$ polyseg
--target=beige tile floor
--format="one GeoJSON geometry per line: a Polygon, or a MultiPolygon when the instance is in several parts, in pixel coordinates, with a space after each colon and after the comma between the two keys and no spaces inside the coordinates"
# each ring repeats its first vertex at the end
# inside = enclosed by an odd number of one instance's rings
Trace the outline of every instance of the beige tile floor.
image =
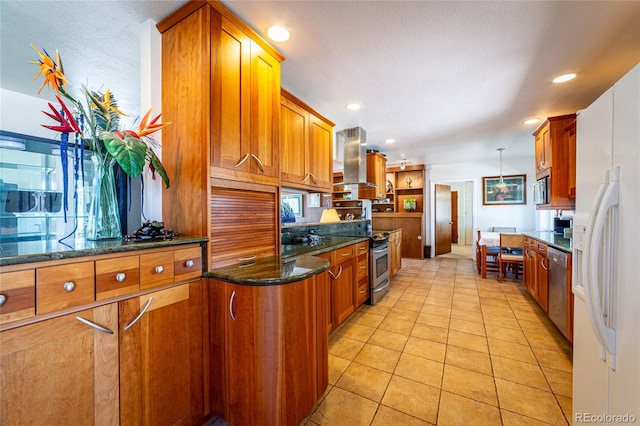
{"type": "Polygon", "coordinates": [[[329,386],[323,397],[302,425],[540,425],[544,424],[565,425],[570,423],[572,398],[572,347],[560,334],[519,281],[506,280],[499,284],[494,276],[483,280],[474,272],[472,260],[464,259],[437,258],[421,260],[403,259],[403,268],[393,279],[391,290],[384,299],[374,306],[364,305],[329,336],[329,386]]]}

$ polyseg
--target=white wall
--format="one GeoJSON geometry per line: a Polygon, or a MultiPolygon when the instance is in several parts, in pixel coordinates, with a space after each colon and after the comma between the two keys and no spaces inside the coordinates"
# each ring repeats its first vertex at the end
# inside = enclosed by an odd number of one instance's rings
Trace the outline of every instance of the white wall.
{"type": "MultiPolygon", "coordinates": [[[[434,214],[433,193],[435,184],[470,181],[473,187],[473,222],[472,229],[490,230],[494,226],[515,226],[518,231],[530,231],[536,228],[536,211],[533,202],[533,183],[535,182],[534,159],[532,151],[532,157],[503,158],[503,175],[526,174],[526,205],[482,206],[482,177],[499,175],[500,165],[498,156],[495,161],[476,163],[459,163],[444,165],[435,165],[427,167],[427,177],[430,183],[427,197],[430,206],[429,213],[426,217],[426,239],[433,248],[435,239],[433,218],[434,214]]],[[[531,141],[532,148],[533,152],[533,140],[531,141]]]]}
{"type": "MultiPolygon", "coordinates": [[[[15,92],[0,88],[0,129],[7,131],[35,136],[50,139],[55,139],[59,140],[59,133],[43,127],[40,124],[55,124],[55,122],[44,115],[41,111],[46,111],[50,112],[47,102],[43,97],[36,97],[37,88],[37,84],[34,83],[34,96],[28,96],[15,92]]],[[[56,100],[53,106],[57,106],[56,100]]]]}

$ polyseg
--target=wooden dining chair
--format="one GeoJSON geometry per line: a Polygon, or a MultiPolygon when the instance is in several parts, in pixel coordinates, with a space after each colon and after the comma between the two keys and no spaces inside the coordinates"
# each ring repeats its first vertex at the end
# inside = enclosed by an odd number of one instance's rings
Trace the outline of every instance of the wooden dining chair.
{"type": "MultiPolygon", "coordinates": [[[[487,272],[497,272],[498,268],[498,258],[499,246],[487,246],[485,250],[486,254],[485,265],[486,263],[487,272]]],[[[482,252],[481,247],[479,243],[481,239],[481,232],[478,228],[477,232],[476,251],[476,260],[478,273],[481,274],[482,272],[482,252]]]]}
{"type": "Polygon", "coordinates": [[[498,276],[499,282],[502,282],[502,278],[509,266],[514,273],[516,279],[518,279],[520,271],[524,264],[523,245],[524,247],[524,237],[522,234],[508,233],[500,233],[500,248],[498,254],[498,276]]]}

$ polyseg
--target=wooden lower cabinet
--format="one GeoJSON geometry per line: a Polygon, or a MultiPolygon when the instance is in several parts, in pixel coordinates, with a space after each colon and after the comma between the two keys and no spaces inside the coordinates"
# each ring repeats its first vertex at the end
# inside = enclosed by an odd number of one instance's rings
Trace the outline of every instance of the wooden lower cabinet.
{"type": "Polygon", "coordinates": [[[390,277],[392,277],[401,269],[402,249],[402,232],[403,231],[400,230],[390,233],[389,243],[390,259],[390,277]]]}
{"type": "Polygon", "coordinates": [[[389,230],[402,229],[401,238],[401,257],[424,259],[424,217],[423,213],[414,213],[374,213],[372,217],[372,226],[374,230],[389,230]]]}
{"type": "Polygon", "coordinates": [[[548,311],[548,272],[549,262],[547,258],[547,245],[532,238],[525,237],[524,244],[524,284],[529,292],[540,305],[546,313],[548,311]]]}
{"type": "Polygon", "coordinates": [[[211,406],[213,413],[234,425],[297,425],[307,416],[326,388],[328,382],[327,323],[327,305],[318,306],[318,301],[326,303],[326,272],[317,276],[293,283],[269,286],[251,286],[229,283],[210,279],[208,284],[210,338],[211,350],[209,382],[211,387],[211,406]]]}
{"type": "Polygon", "coordinates": [[[137,297],[3,331],[0,337],[0,381],[2,385],[0,400],[1,425],[46,424],[147,425],[164,424],[194,424],[203,419],[202,304],[202,288],[200,280],[137,297]],[[149,299],[153,299],[143,314],[149,299]],[[127,328],[141,314],[137,322],[127,328]],[[98,325],[102,330],[89,325],[98,325]]]}

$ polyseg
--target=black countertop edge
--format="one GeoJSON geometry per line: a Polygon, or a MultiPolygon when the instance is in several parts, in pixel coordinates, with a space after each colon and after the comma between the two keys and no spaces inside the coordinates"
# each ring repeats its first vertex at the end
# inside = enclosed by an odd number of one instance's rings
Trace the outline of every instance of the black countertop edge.
{"type": "Polygon", "coordinates": [[[180,236],[174,239],[138,242],[119,240],[110,240],[92,241],[81,239],[70,240],[66,243],[60,243],[56,240],[35,241],[12,243],[0,243],[0,266],[6,266],[72,258],[141,250],[190,244],[197,243],[202,244],[208,241],[207,237],[180,236]]]}
{"type": "Polygon", "coordinates": [[[247,264],[236,264],[215,269],[204,273],[204,277],[243,285],[256,286],[269,286],[287,284],[307,279],[328,269],[330,265],[326,259],[305,255],[293,258],[283,258],[280,256],[273,256],[259,259],[254,262],[247,264]]]}
{"type": "Polygon", "coordinates": [[[523,232],[523,235],[530,237],[547,244],[557,249],[568,253],[572,252],[572,238],[564,238],[563,234],[549,231],[531,231],[529,232],[523,232]]]}
{"type": "Polygon", "coordinates": [[[329,239],[326,239],[322,242],[317,244],[309,245],[304,244],[282,245],[282,250],[281,257],[285,259],[293,258],[299,256],[306,255],[313,256],[331,251],[369,240],[369,237],[357,237],[335,236],[333,237],[324,237],[329,239]]]}

